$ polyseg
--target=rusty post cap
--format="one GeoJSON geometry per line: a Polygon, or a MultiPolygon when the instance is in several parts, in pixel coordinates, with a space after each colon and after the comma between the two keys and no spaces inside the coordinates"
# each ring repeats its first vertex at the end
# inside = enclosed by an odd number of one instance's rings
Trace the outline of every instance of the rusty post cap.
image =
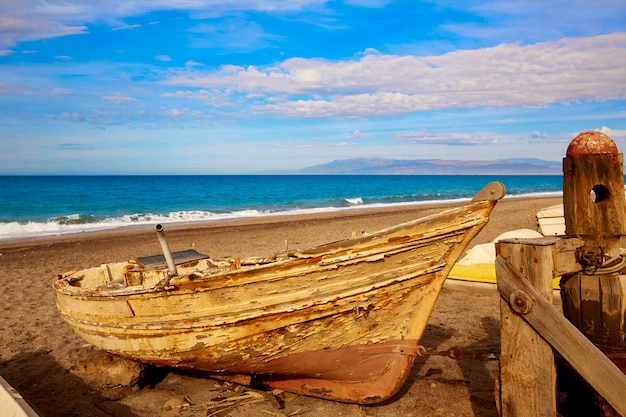
{"type": "Polygon", "coordinates": [[[618,150],[616,145],[610,137],[602,133],[595,131],[586,131],[581,133],[571,141],[566,152],[566,156],[598,154],[618,154],[618,150]]]}

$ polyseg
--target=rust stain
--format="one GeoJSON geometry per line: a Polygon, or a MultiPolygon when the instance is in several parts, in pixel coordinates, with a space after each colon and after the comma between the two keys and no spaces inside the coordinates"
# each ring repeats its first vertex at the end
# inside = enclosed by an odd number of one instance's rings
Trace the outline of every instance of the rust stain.
{"type": "Polygon", "coordinates": [[[586,131],[581,133],[575,138],[572,141],[568,147],[566,152],[566,156],[599,154],[618,154],[618,150],[616,145],[610,137],[599,132],[593,131],[586,131]]]}

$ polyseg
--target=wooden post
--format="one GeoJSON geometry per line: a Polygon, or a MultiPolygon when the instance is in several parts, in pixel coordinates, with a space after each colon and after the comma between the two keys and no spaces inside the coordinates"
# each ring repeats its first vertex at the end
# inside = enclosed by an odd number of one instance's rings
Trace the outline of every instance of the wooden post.
{"type": "Polygon", "coordinates": [[[563,194],[566,235],[582,238],[583,244],[577,251],[577,261],[586,269],[581,273],[563,276],[561,282],[564,316],[603,351],[626,355],[626,277],[623,273],[626,262],[620,255],[620,238],[626,234],[626,214],[624,192],[623,156],[609,137],[598,132],[583,132],[570,143],[563,164],[564,181],[563,194]]]}
{"type": "MultiPolygon", "coordinates": [[[[523,297],[510,300],[500,300],[501,308],[501,343],[500,376],[502,383],[500,387],[500,408],[502,417],[519,417],[552,416],[556,415],[556,372],[552,347],[517,313],[525,308],[523,297]]],[[[552,249],[553,239],[542,245],[535,240],[528,244],[523,240],[501,241],[496,246],[498,255],[507,260],[515,268],[524,274],[543,296],[552,302],[553,257],[552,249]]]]}
{"type": "Polygon", "coordinates": [[[626,235],[626,214],[624,192],[623,156],[609,137],[598,132],[583,132],[570,143],[563,161],[564,181],[563,192],[566,235],[580,237],[585,244],[578,251],[578,261],[587,268],[583,273],[564,277],[561,284],[565,316],[596,344],[626,348],[626,276],[621,274],[620,237],[626,235]],[[614,270],[601,268],[616,265],[614,270]]]}
{"type": "MultiPolygon", "coordinates": [[[[557,255],[558,239],[553,248],[539,241],[504,241],[497,245],[496,269],[501,300],[501,381],[499,406],[502,416],[556,415],[556,376],[552,348],[556,349],[615,409],[610,408],[601,398],[596,400],[599,415],[612,415],[616,412],[626,415],[626,328],[626,258],[620,254],[620,238],[626,235],[626,204],[624,195],[623,156],[609,137],[598,132],[583,132],[572,141],[563,160],[564,184],[564,209],[567,239],[566,252],[557,255]],[[542,296],[551,300],[551,279],[562,274],[561,293],[566,321],[542,296]],[[575,263],[579,268],[570,268],[575,263]]],[[[576,399],[580,392],[569,392],[576,399]]]]}
{"type": "Polygon", "coordinates": [[[572,140],[567,150],[563,163],[564,182],[563,187],[563,199],[566,230],[566,235],[582,237],[585,241],[585,245],[590,250],[601,248],[606,256],[619,256],[620,237],[626,234],[623,165],[623,155],[618,152],[615,143],[607,136],[598,132],[583,132],[572,140]]]}

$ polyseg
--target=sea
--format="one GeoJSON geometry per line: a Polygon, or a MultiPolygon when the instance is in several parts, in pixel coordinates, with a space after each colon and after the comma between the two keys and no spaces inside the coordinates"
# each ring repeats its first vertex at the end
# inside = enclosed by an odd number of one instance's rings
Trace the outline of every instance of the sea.
{"type": "Polygon", "coordinates": [[[563,176],[553,175],[295,175],[223,175],[167,176],[146,176],[0,176],[0,241],[17,240],[123,228],[152,227],[156,224],[180,224],[203,223],[229,219],[255,218],[285,214],[297,214],[397,206],[415,204],[465,202],[490,181],[501,181],[507,189],[507,198],[562,195],[563,176]]]}

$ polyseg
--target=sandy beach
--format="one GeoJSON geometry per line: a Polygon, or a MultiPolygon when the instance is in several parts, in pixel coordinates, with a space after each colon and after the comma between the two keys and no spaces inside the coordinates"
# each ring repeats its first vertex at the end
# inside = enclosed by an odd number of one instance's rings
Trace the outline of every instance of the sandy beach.
{"type": "MultiPolygon", "coordinates": [[[[345,404],[284,393],[278,397],[185,372],[161,372],[149,387],[103,387],[96,374],[88,372],[87,361],[102,354],[74,335],[57,312],[52,284],[58,274],[71,270],[160,253],[160,246],[152,229],[115,231],[0,243],[0,293],[2,316],[0,324],[0,371],[43,416],[237,416],[372,416],[497,416],[494,391],[500,349],[499,328],[499,295],[494,291],[475,291],[470,288],[445,287],[441,294],[422,340],[429,354],[418,359],[403,389],[392,399],[382,404],[371,406],[345,404]],[[232,398],[238,395],[238,401],[224,401],[222,411],[211,407],[215,398],[232,398]]],[[[305,248],[348,237],[355,231],[373,231],[442,210],[444,205],[420,205],[381,209],[368,209],[297,216],[281,216],[186,226],[169,226],[166,230],[170,248],[174,251],[192,248],[214,257],[229,256],[265,256],[288,249],[305,248]]],[[[507,198],[497,204],[489,223],[473,241],[472,245],[490,241],[503,232],[522,228],[537,229],[535,214],[539,209],[561,203],[561,198],[507,198]]]]}

